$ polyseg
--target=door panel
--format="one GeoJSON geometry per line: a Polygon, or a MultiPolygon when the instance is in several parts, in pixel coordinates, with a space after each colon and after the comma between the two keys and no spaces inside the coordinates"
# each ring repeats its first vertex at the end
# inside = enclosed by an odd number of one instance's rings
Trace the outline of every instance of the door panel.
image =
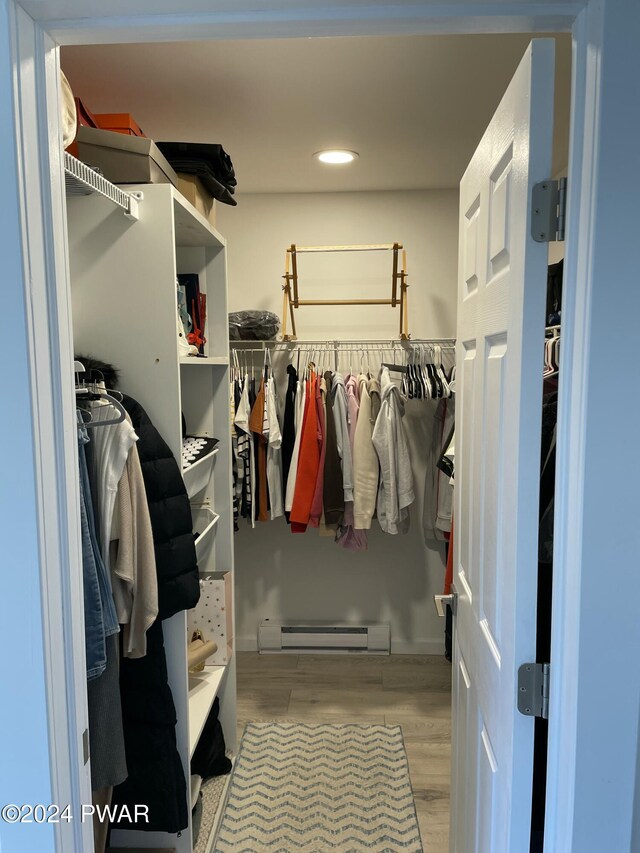
{"type": "Polygon", "coordinates": [[[535,632],[542,365],[547,247],[530,239],[530,198],[533,184],[550,177],[553,104],[554,42],[536,39],[529,47],[460,184],[460,268],[458,310],[458,392],[456,420],[456,535],[454,545],[454,585],[458,594],[454,639],[454,742],[451,850],[455,853],[524,853],[529,849],[534,723],[516,712],[517,669],[522,662],[535,659],[535,632]]]}

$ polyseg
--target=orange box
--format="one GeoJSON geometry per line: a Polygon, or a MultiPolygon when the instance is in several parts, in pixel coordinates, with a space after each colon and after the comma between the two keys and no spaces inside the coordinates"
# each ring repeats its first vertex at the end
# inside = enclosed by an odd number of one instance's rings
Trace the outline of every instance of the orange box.
{"type": "Polygon", "coordinates": [[[145,137],[145,134],[129,113],[115,113],[113,114],[92,114],[99,128],[113,131],[127,135],[141,137],[145,137]]]}

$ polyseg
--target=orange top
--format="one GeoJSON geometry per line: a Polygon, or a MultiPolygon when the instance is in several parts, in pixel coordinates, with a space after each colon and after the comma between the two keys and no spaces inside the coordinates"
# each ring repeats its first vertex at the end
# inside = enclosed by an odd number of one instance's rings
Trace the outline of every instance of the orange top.
{"type": "Polygon", "coordinates": [[[304,532],[309,522],[311,507],[315,491],[320,458],[320,448],[318,438],[318,426],[316,402],[316,394],[318,379],[316,374],[312,371],[308,380],[299,457],[294,496],[290,518],[292,532],[304,532]]]}

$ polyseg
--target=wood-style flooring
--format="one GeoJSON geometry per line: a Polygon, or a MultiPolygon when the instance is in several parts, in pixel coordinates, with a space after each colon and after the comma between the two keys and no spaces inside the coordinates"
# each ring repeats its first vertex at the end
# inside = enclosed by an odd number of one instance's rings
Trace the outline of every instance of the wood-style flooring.
{"type": "Polygon", "coordinates": [[[402,725],[423,845],[424,853],[448,853],[451,737],[451,667],[444,657],[425,656],[301,655],[259,655],[255,653],[237,653],[239,737],[248,721],[282,721],[396,724],[402,725]]]}

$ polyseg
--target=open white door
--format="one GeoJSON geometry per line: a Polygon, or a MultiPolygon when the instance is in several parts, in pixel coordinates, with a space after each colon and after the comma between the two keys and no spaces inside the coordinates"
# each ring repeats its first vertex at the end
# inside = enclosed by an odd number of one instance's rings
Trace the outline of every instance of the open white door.
{"type": "Polygon", "coordinates": [[[534,39],[528,49],[461,181],[457,367],[454,581],[457,597],[453,665],[453,740],[451,853],[527,853],[529,849],[532,785],[534,720],[517,711],[517,671],[520,664],[535,660],[538,511],[544,323],[546,290],[547,244],[535,243],[530,234],[531,193],[534,183],[550,178],[553,118],[554,42],[534,39]]]}

